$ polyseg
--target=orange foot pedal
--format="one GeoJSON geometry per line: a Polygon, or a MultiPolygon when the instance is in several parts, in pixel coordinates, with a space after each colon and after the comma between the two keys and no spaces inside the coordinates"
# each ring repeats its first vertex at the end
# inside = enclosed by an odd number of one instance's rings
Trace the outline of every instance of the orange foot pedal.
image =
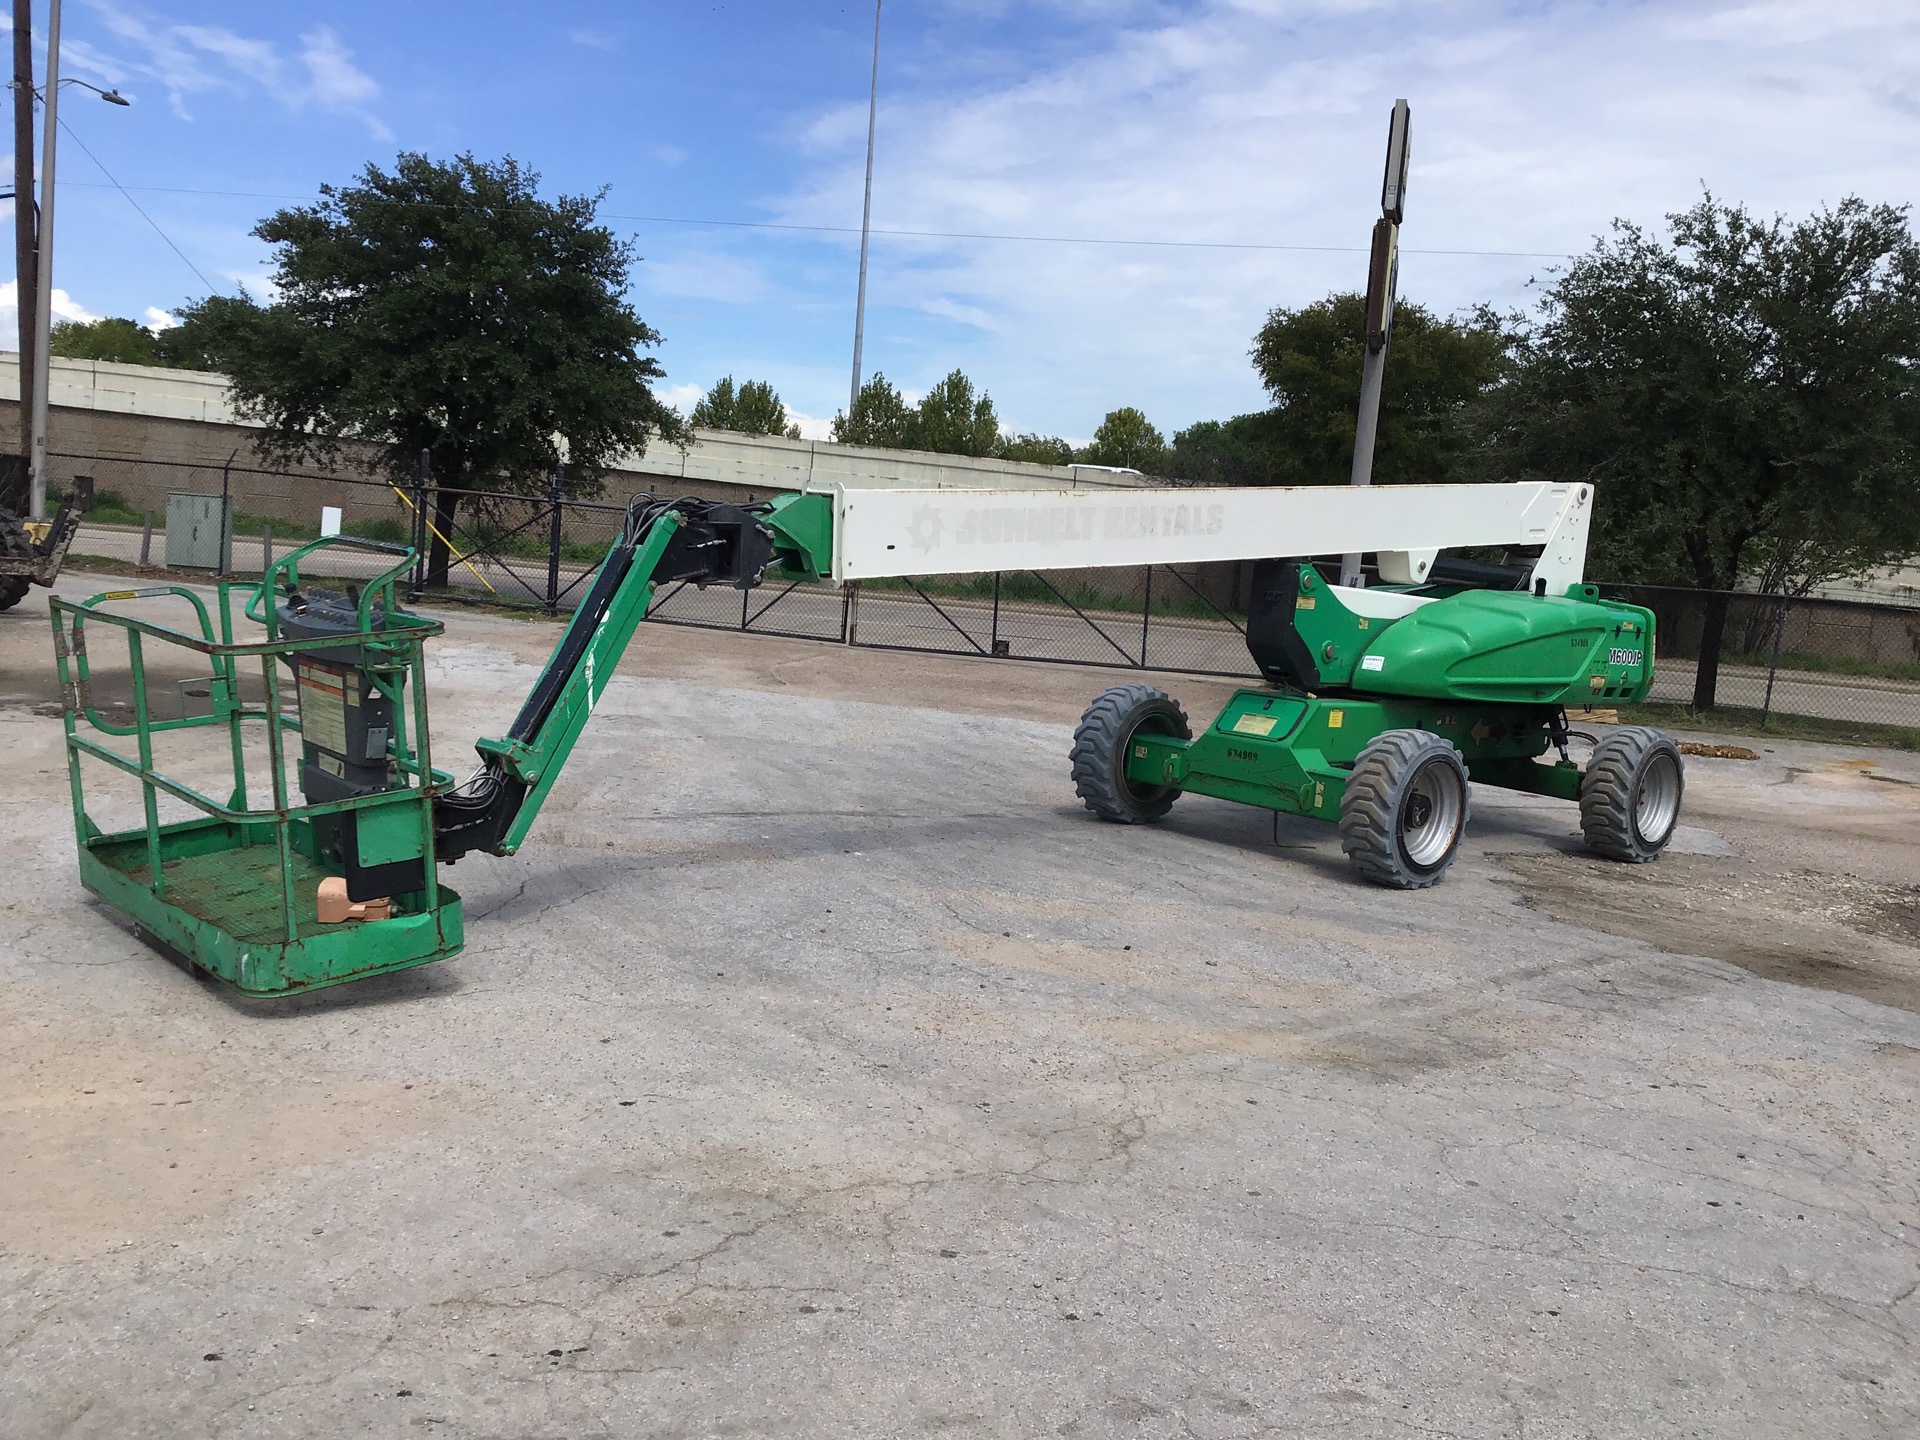
{"type": "Polygon", "coordinates": [[[324,924],[335,924],[353,920],[384,920],[391,917],[391,903],[389,897],[357,902],[349,900],[345,877],[325,877],[319,883],[317,897],[317,919],[324,924]]]}

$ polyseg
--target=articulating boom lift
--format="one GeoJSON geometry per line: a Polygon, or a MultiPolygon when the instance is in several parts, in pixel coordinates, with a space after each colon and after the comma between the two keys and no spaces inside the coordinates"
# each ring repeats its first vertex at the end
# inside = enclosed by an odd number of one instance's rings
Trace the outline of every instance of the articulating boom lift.
{"type": "Polygon", "coordinates": [[[1651,861],[1671,839],[1684,787],[1680,753],[1669,737],[1638,727],[1613,731],[1582,769],[1567,756],[1569,705],[1643,700],[1653,679],[1653,616],[1582,583],[1591,487],[1528,483],[1490,486],[1069,492],[833,489],[781,496],[752,507],[636,496],[618,538],[505,737],[478,741],[481,768],[463,783],[431,765],[423,645],[443,627],[397,606],[393,589],[412,552],[338,537],[293,551],[253,586],[221,585],[217,624],[195,591],[167,586],[52,603],[83,882],[150,935],[248,994],[281,994],[440,959],[463,946],[460,900],[437,870],[474,850],[509,856],[520,847],[661,582],[754,586],[766,575],[815,580],[1256,559],[1246,641],[1268,685],[1242,689],[1198,737],[1172,698],[1140,683],[1112,687],[1085,712],[1070,754],[1077,793],[1099,817],[1132,824],[1156,819],[1186,790],[1335,822],[1361,876],[1396,889],[1431,886],[1453,861],[1467,817],[1471,781],[1578,801],[1588,846],[1612,859],[1651,861]],[[156,734],[204,727],[229,731],[233,788],[224,803],[155,768],[156,734]],[[164,643],[207,657],[206,714],[154,717],[142,668],[146,644],[164,643]],[[107,834],[88,815],[82,785],[83,755],[139,779],[146,817],[142,828],[107,834]],[[133,680],[131,725],[94,703],[86,640],[88,624],[125,631],[133,680]],[[363,588],[332,592],[301,581],[339,543],[393,551],[397,561],[363,588]],[[1341,587],[1297,557],[1375,552],[1382,587],[1341,587]],[[198,634],[104,608],[115,600],[181,598],[197,612],[198,634]],[[265,723],[270,805],[250,809],[242,739],[249,721],[265,723]],[[1446,561],[1443,549],[1503,546],[1528,558],[1502,567],[1446,561]],[[284,737],[297,733],[301,804],[289,794],[284,737]],[[186,802],[200,818],[161,822],[160,798],[186,802]],[[265,703],[247,703],[240,680],[257,661],[265,703]],[[235,641],[235,600],[265,639],[235,641]],[[131,757],[80,729],[136,740],[131,757]]]}

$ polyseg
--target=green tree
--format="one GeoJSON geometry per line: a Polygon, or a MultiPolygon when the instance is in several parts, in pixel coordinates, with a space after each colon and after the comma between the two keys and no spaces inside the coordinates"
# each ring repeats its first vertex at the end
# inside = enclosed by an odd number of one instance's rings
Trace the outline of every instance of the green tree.
{"type": "Polygon", "coordinates": [[[695,406],[689,422],[698,427],[758,435],[774,435],[792,439],[801,439],[798,425],[787,423],[785,406],[769,382],[749,380],[737,385],[730,374],[717,381],[695,406]]]}
{"type": "Polygon", "coordinates": [[[860,388],[849,413],[837,413],[831,428],[832,438],[840,443],[881,448],[917,448],[917,418],[898,391],[883,373],[877,372],[860,388]]]}
{"type": "Polygon", "coordinates": [[[56,356],[142,365],[162,365],[154,333],[129,319],[113,317],[84,322],[61,320],[52,325],[49,353],[56,356]]]}
{"type": "Polygon", "coordinates": [[[1594,569],[1612,579],[1698,586],[1706,595],[1693,705],[1702,711],[1714,705],[1729,590],[1753,577],[1777,591],[1903,558],[1920,547],[1920,254],[1902,209],[1851,199],[1796,223],[1761,220],[1707,196],[1655,237],[1624,221],[1571,266],[1543,296],[1539,315],[1521,339],[1516,372],[1486,405],[1488,467],[1504,477],[1591,481],[1595,484],[1594,569]]]}
{"type": "Polygon", "coordinates": [[[855,399],[851,414],[837,414],[832,427],[833,439],[842,443],[888,448],[916,449],[981,457],[998,453],[1003,442],[991,398],[983,392],[977,395],[970,379],[957,368],[926,393],[917,406],[909,407],[897,389],[879,372],[864,384],[855,399]]]}
{"type": "Polygon", "coordinates": [[[155,334],[154,345],[159,364],[175,368],[220,370],[223,356],[239,342],[242,332],[249,332],[258,319],[260,308],[244,290],[237,296],[210,296],[182,307],[178,323],[155,334]]]}
{"type": "Polygon", "coordinates": [[[1018,435],[1004,437],[997,453],[1000,457],[1011,461],[1056,466],[1063,466],[1072,463],[1075,448],[1063,438],[1032,433],[1023,433],[1018,435]]]}
{"type": "MultiPolygon", "coordinates": [[[[1239,438],[1268,447],[1273,484],[1344,484],[1350,480],[1364,347],[1364,299],[1349,292],[1295,310],[1273,309],[1256,337],[1251,358],[1275,405],[1265,425],[1242,427],[1239,438]]],[[[1465,408],[1502,376],[1509,340],[1499,320],[1484,309],[1465,321],[1438,318],[1419,304],[1402,300],[1396,305],[1383,389],[1373,473],[1375,483],[1438,482],[1452,478],[1470,451],[1471,432],[1465,421],[1465,408]]]]}
{"type": "MultiPolygon", "coordinates": [[[[611,457],[658,437],[682,438],[683,422],[649,387],[664,372],[646,350],[660,339],[624,299],[634,250],[596,222],[597,196],[540,199],[537,175],[511,159],[487,162],[464,154],[445,164],[403,152],[390,173],[369,164],[355,185],[322,187],[319,203],[280,210],[252,232],[274,246],[274,302],[212,296],[182,317],[231,380],[239,408],[266,425],[255,447],[270,460],[332,459],[346,442],[370,443],[396,481],[412,474],[423,448],[433,453],[439,531],[446,534],[465,492],[543,493],[560,457],[556,436],[568,442],[567,487],[572,494],[597,494],[611,457]]],[[[443,582],[448,556],[436,539],[430,577],[443,582]]]]}
{"type": "Polygon", "coordinates": [[[955,369],[923,395],[916,412],[918,449],[979,457],[993,455],[1002,443],[992,400],[984,391],[976,396],[973,384],[961,370],[955,369]]]}
{"type": "Polygon", "coordinates": [[[1089,464],[1129,468],[1160,475],[1166,468],[1166,444],[1164,436],[1151,424],[1144,412],[1132,407],[1123,407],[1109,412],[1098,427],[1089,445],[1076,454],[1076,460],[1089,464]]]}
{"type": "Polygon", "coordinates": [[[1238,487],[1287,483],[1281,462],[1282,444],[1276,434],[1276,412],[1269,411],[1240,415],[1225,421],[1200,421],[1177,433],[1166,455],[1165,472],[1168,477],[1203,485],[1238,487]]]}

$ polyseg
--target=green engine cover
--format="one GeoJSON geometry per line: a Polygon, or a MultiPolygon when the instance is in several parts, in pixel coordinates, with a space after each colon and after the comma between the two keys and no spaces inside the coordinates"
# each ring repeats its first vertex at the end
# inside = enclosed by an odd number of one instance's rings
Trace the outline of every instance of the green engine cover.
{"type": "Polygon", "coordinates": [[[1654,618],[1642,607],[1601,600],[1592,586],[1578,586],[1566,597],[1535,596],[1524,592],[1468,590],[1434,601],[1391,623],[1361,654],[1350,682],[1356,690],[1379,694],[1527,704],[1582,705],[1604,700],[1639,702],[1651,686],[1654,658],[1654,618]]]}

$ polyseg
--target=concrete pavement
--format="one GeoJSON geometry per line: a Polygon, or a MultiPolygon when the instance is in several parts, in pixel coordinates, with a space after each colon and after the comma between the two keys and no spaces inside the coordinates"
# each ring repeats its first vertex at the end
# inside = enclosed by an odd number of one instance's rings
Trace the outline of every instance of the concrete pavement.
{"type": "MultiPolygon", "coordinates": [[[[0,800],[9,883],[0,924],[0,1434],[31,1436],[1259,1436],[1911,1436],[1919,1426],[1920,921],[1914,915],[1920,756],[1781,744],[1755,762],[1693,761],[1681,852],[1637,870],[1573,854],[1571,807],[1480,791],[1463,860],[1435,892],[1395,894],[1353,883],[1328,829],[1189,796],[1156,828],[1100,825],[1073,803],[1063,752],[1097,674],[662,628],[644,631],[522,856],[462,862],[470,948],[453,961],[272,1007],[235,1001],[155,955],[76,888],[43,600],[0,617],[0,727],[11,779],[0,800]]],[[[432,681],[441,761],[508,721],[552,638],[545,626],[453,614],[432,681]]],[[[1199,712],[1222,687],[1168,682],[1199,712]]]]}

